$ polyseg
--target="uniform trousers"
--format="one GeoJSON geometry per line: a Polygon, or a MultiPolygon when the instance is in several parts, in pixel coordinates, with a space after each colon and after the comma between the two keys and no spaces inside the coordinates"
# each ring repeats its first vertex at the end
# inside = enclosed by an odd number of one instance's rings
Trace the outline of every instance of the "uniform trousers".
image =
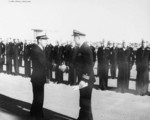
{"type": "Polygon", "coordinates": [[[11,74],[12,72],[12,58],[11,57],[7,57],[6,62],[6,66],[7,74],[11,74]]]}
{"type": "Polygon", "coordinates": [[[80,102],[79,100],[80,104],[80,107],[78,120],[93,120],[92,110],[91,105],[91,101],[92,91],[93,85],[90,85],[84,88],[80,89],[80,102]]]}
{"type": "Polygon", "coordinates": [[[136,85],[136,89],[137,93],[141,95],[147,93],[148,92],[149,78],[149,74],[148,67],[144,69],[142,68],[138,69],[137,72],[136,85]]]}
{"type": "Polygon", "coordinates": [[[111,64],[111,76],[113,80],[116,76],[116,64],[111,64]]]}
{"type": "Polygon", "coordinates": [[[44,84],[40,84],[42,85],[32,83],[33,93],[33,100],[30,112],[30,114],[32,117],[43,118],[44,117],[43,110],[44,95],[44,84]]]}
{"type": "Polygon", "coordinates": [[[102,64],[100,64],[99,67],[99,87],[103,90],[107,89],[108,85],[108,67],[109,69],[108,65],[102,64]]]}
{"type": "Polygon", "coordinates": [[[19,64],[18,59],[15,55],[14,60],[14,66],[15,74],[18,75],[19,73],[19,64]]]}

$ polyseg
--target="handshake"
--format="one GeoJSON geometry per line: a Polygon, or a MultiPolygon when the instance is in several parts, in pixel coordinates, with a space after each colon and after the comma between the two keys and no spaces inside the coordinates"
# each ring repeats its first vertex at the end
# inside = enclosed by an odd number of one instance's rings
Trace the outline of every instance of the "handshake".
{"type": "Polygon", "coordinates": [[[63,72],[64,72],[70,68],[64,64],[61,65],[60,64],[58,68],[63,72]]]}

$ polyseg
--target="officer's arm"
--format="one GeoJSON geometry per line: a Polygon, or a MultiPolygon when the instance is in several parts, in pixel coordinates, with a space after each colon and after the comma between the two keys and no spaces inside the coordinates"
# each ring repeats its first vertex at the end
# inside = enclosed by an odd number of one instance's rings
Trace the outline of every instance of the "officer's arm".
{"type": "Polygon", "coordinates": [[[87,48],[84,52],[86,52],[85,55],[85,59],[84,57],[85,61],[84,62],[86,63],[82,63],[85,65],[83,67],[84,71],[82,75],[82,79],[81,80],[88,83],[91,82],[95,81],[94,80],[94,79],[95,78],[91,79],[91,76],[94,76],[93,69],[93,60],[92,51],[91,50],[87,48]]]}

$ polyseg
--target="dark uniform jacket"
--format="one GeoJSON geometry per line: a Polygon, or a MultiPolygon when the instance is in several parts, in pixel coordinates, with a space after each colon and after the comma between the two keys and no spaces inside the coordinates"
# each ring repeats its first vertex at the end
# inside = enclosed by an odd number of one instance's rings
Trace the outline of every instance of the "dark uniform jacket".
{"type": "Polygon", "coordinates": [[[85,42],[84,42],[79,49],[76,57],[76,62],[77,68],[79,75],[79,81],[84,80],[89,83],[90,83],[90,84],[95,82],[95,80],[93,68],[93,56],[92,51],[89,45],[85,42]]]}
{"type": "Polygon", "coordinates": [[[32,45],[30,52],[30,54],[32,62],[33,71],[31,77],[31,82],[35,83],[36,84],[42,84],[46,83],[46,76],[47,68],[46,70],[47,63],[45,53],[38,45],[32,45]]]}
{"type": "Polygon", "coordinates": [[[148,69],[150,58],[150,50],[147,48],[144,49],[144,50],[141,48],[139,48],[136,53],[136,60],[137,70],[141,70],[148,69]]]}
{"type": "Polygon", "coordinates": [[[4,60],[5,48],[5,44],[2,42],[0,42],[0,61],[3,65],[5,60],[5,58],[4,60]]]}
{"type": "Polygon", "coordinates": [[[136,70],[137,68],[136,84],[136,89],[139,94],[146,94],[144,93],[148,92],[149,78],[149,66],[150,56],[150,52],[149,48],[144,48],[146,49],[139,48],[136,53],[136,68],[137,66],[136,70]]]}
{"type": "Polygon", "coordinates": [[[52,51],[53,47],[50,43],[50,45],[47,45],[45,48],[45,52],[46,58],[48,62],[49,65],[52,64],[53,56],[52,51]]]}
{"type": "Polygon", "coordinates": [[[115,47],[116,48],[113,47],[111,48],[110,49],[110,64],[115,65],[116,65],[117,59],[117,53],[118,49],[115,47]]]}
{"type": "Polygon", "coordinates": [[[64,60],[63,54],[63,50],[64,50],[63,46],[58,46],[58,45],[54,47],[54,53],[53,57],[54,55],[54,60],[55,62],[58,66],[61,65],[64,60]]]}
{"type": "Polygon", "coordinates": [[[18,59],[19,49],[19,43],[15,43],[13,46],[13,55],[14,59],[18,59]]]}
{"type": "Polygon", "coordinates": [[[120,87],[123,91],[121,92],[124,92],[124,90],[127,90],[129,85],[129,81],[130,69],[130,61],[131,63],[130,58],[130,49],[126,48],[128,49],[123,50],[123,48],[119,48],[118,51],[117,57],[118,69],[118,82],[117,82],[119,89],[120,87]]]}
{"type": "Polygon", "coordinates": [[[0,55],[4,54],[5,52],[5,44],[2,42],[0,42],[0,55]]]}
{"type": "Polygon", "coordinates": [[[108,65],[107,66],[109,65],[110,55],[110,48],[109,47],[103,48],[105,47],[99,47],[98,50],[97,55],[98,59],[98,63],[102,65],[106,65],[104,66],[108,65]]]}
{"type": "Polygon", "coordinates": [[[67,44],[64,49],[65,49],[64,52],[65,65],[66,63],[67,67],[71,61],[71,57],[72,53],[71,54],[72,50],[71,45],[69,45],[67,44]]]}
{"type": "Polygon", "coordinates": [[[121,67],[123,63],[130,63],[130,58],[129,60],[130,54],[130,50],[128,49],[127,48],[124,52],[123,48],[119,48],[121,49],[118,49],[117,60],[118,65],[121,65],[121,67]]]}
{"type": "Polygon", "coordinates": [[[22,62],[23,54],[23,43],[22,42],[18,43],[19,45],[18,46],[18,50],[19,62],[19,66],[22,66],[22,62]]]}
{"type": "Polygon", "coordinates": [[[8,61],[11,57],[12,59],[13,51],[13,44],[14,43],[10,42],[6,44],[6,58],[8,61]]]}
{"type": "Polygon", "coordinates": [[[96,54],[95,47],[94,46],[90,46],[93,53],[93,61],[95,64],[96,60],[96,54]]]}
{"type": "Polygon", "coordinates": [[[29,48],[27,43],[24,43],[24,60],[26,61],[28,58],[29,57],[28,54],[29,49],[27,48],[29,48]]]}

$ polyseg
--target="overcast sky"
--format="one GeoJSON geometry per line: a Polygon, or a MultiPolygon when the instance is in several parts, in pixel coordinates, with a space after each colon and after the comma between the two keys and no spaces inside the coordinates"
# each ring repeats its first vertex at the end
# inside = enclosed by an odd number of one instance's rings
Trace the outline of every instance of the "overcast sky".
{"type": "Polygon", "coordinates": [[[128,42],[138,42],[142,40],[140,39],[145,39],[146,41],[150,41],[150,0],[24,0],[30,2],[21,2],[22,0],[17,0],[18,2],[11,2],[16,0],[0,0],[0,37],[12,37],[26,39],[33,38],[33,32],[30,30],[33,28],[48,30],[50,39],[57,39],[68,40],[72,39],[71,35],[73,30],[74,29],[78,30],[86,34],[86,39],[93,41],[98,41],[103,39],[113,41],[120,41],[124,40],[128,42]]]}

